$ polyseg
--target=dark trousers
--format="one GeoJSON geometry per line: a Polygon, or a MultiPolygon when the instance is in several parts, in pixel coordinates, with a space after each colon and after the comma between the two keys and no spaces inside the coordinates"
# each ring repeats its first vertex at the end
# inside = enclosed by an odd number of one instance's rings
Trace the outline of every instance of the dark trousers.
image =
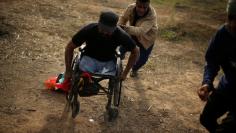
{"type": "MultiPolygon", "coordinates": [[[[138,71],[141,67],[145,65],[148,60],[149,57],[153,48],[153,45],[151,46],[147,49],[146,49],[140,44],[138,45],[136,46],[138,46],[140,50],[140,54],[139,58],[135,64],[132,68],[133,71],[138,71]]],[[[127,50],[123,47],[120,47],[120,51],[122,56],[124,56],[127,50]]]]}
{"type": "Polygon", "coordinates": [[[232,101],[225,96],[216,91],[210,95],[210,96],[205,106],[201,115],[200,116],[200,121],[203,126],[211,133],[236,133],[235,113],[234,105],[235,106],[234,102],[236,101],[232,101]],[[227,111],[228,113],[228,114],[224,120],[223,119],[221,124],[219,124],[217,123],[217,119],[225,114],[227,111]]]}

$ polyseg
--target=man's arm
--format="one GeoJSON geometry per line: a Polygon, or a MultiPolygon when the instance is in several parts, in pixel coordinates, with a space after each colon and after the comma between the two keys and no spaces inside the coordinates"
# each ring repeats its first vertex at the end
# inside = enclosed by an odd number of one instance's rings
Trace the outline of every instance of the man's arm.
{"type": "Polygon", "coordinates": [[[210,44],[206,53],[205,59],[207,63],[204,69],[204,73],[203,78],[202,85],[198,90],[198,94],[201,100],[206,101],[209,95],[209,94],[213,89],[214,88],[213,83],[215,78],[217,74],[220,69],[220,63],[222,59],[222,52],[219,51],[223,50],[220,48],[221,41],[218,39],[222,38],[218,35],[220,34],[216,34],[216,35],[212,40],[210,43],[210,44]]]}
{"type": "Polygon", "coordinates": [[[207,89],[211,90],[213,88],[213,84],[214,80],[220,69],[220,63],[224,55],[221,53],[223,53],[222,51],[223,49],[221,47],[221,36],[218,32],[213,39],[211,41],[206,53],[205,58],[207,64],[206,65],[204,69],[204,74],[203,78],[202,85],[207,84],[209,88],[207,89]]]}
{"type": "Polygon", "coordinates": [[[213,82],[220,68],[220,66],[215,64],[207,63],[207,65],[205,67],[203,79],[202,85],[198,90],[198,94],[201,100],[206,101],[211,91],[214,90],[213,82]]]}
{"type": "Polygon", "coordinates": [[[74,49],[77,47],[71,40],[67,45],[65,49],[65,68],[66,66],[65,75],[65,79],[70,79],[72,74],[72,69],[71,67],[73,55],[74,49]]]}
{"type": "Polygon", "coordinates": [[[131,53],[129,57],[128,62],[122,74],[121,79],[124,80],[126,79],[127,75],[132,67],[136,62],[139,56],[139,50],[137,46],[131,51],[131,53]]]}
{"type": "Polygon", "coordinates": [[[214,64],[210,62],[207,62],[206,67],[205,65],[203,80],[202,85],[207,84],[209,88],[208,87],[209,91],[213,89],[214,87],[213,85],[214,79],[218,73],[219,69],[220,71],[220,66],[218,64],[214,64]]]}
{"type": "Polygon", "coordinates": [[[154,20],[148,20],[144,22],[139,26],[138,27],[136,26],[126,26],[125,25],[124,30],[131,35],[136,36],[144,35],[145,34],[149,31],[150,31],[153,26],[155,25],[156,21],[156,19],[152,19],[154,20]]]}

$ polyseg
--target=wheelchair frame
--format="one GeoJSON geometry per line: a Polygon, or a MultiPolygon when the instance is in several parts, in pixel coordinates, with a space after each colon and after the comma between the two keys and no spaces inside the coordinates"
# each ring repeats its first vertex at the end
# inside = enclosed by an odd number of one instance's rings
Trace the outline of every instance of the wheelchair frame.
{"type": "MultiPolygon", "coordinates": [[[[122,80],[120,80],[120,77],[123,71],[122,61],[121,60],[120,53],[118,52],[116,52],[116,68],[117,66],[116,72],[116,76],[105,75],[99,74],[91,74],[91,76],[93,83],[99,86],[107,96],[108,100],[106,107],[106,112],[108,116],[108,121],[111,121],[115,119],[118,115],[118,107],[120,103],[121,96],[122,80]],[[107,79],[109,80],[108,82],[108,86],[107,88],[102,86],[99,82],[107,79]]],[[[80,70],[79,72],[76,67],[77,61],[79,61],[81,58],[81,52],[83,52],[83,49],[79,49],[80,52],[79,52],[73,60],[72,65],[73,72],[72,79],[72,85],[70,90],[67,96],[67,100],[69,104],[69,107],[71,107],[72,113],[72,118],[74,118],[78,115],[80,108],[80,103],[78,99],[79,91],[79,89],[83,87],[84,80],[82,76],[80,75],[82,74],[80,70]]]]}

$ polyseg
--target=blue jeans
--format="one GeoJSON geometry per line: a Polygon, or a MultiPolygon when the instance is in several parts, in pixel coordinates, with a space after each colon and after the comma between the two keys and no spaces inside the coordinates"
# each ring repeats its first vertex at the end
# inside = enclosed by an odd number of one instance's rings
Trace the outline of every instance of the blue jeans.
{"type": "Polygon", "coordinates": [[[79,61],[77,65],[79,65],[80,70],[87,72],[101,74],[106,75],[110,75],[115,76],[116,72],[116,65],[114,61],[113,60],[104,62],[102,62],[88,56],[82,56],[81,60],[79,61]]]}
{"type": "MultiPolygon", "coordinates": [[[[145,65],[148,60],[148,59],[150,55],[154,45],[151,46],[147,49],[146,49],[140,44],[136,45],[138,46],[140,50],[140,54],[139,58],[135,64],[132,68],[133,71],[138,71],[141,67],[145,65]]],[[[124,47],[120,47],[121,56],[124,56],[127,51],[124,47]]]]}

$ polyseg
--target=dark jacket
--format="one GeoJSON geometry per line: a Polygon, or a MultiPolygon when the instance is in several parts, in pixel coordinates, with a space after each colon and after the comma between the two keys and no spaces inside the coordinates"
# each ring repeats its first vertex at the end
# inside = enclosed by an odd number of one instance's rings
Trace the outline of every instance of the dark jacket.
{"type": "Polygon", "coordinates": [[[236,90],[236,37],[233,35],[227,30],[225,25],[223,25],[217,32],[210,42],[205,58],[207,63],[205,67],[204,75],[203,84],[207,84],[211,87],[213,87],[213,82],[221,67],[223,71],[223,75],[220,81],[219,86],[218,88],[223,89],[228,92],[231,93],[231,92],[235,94],[236,90]]]}

